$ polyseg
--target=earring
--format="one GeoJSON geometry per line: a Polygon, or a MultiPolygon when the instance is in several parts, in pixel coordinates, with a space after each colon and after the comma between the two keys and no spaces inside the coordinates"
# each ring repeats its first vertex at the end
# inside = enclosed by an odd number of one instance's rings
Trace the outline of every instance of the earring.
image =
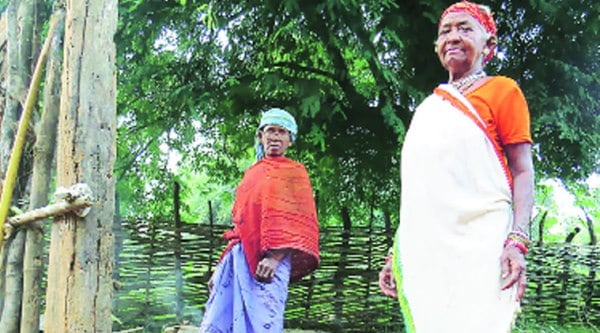
{"type": "Polygon", "coordinates": [[[484,48],[483,52],[481,53],[485,56],[487,56],[490,52],[489,48],[484,48]]]}

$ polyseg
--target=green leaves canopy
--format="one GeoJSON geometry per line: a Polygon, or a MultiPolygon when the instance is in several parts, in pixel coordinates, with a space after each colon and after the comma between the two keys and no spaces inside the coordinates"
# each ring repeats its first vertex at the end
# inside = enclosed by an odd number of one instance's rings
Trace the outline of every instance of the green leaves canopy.
{"type": "MultiPolygon", "coordinates": [[[[123,187],[138,186],[172,175],[167,165],[166,151],[175,149],[183,164],[224,183],[236,183],[253,155],[253,134],[261,111],[273,106],[283,107],[296,116],[300,130],[299,140],[291,149],[291,156],[307,165],[319,197],[320,213],[351,206],[357,209],[373,204],[384,211],[396,213],[398,203],[400,146],[414,108],[432,88],[447,77],[432,51],[439,15],[450,2],[411,1],[245,1],[176,1],[124,0],[119,2],[121,15],[118,41],[120,133],[119,155],[123,187]]],[[[600,134],[598,56],[599,5],[594,0],[549,1],[495,1],[488,4],[495,10],[500,32],[499,45],[502,56],[491,63],[487,72],[510,76],[519,81],[528,100],[532,116],[538,173],[544,176],[579,179],[598,169],[600,134]]]]}

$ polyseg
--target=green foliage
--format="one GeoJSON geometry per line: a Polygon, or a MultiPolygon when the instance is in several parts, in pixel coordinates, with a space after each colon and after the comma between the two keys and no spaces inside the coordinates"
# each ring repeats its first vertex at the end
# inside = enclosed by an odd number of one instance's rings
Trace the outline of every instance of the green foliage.
{"type": "Polygon", "coordinates": [[[583,235],[578,239],[581,243],[594,244],[598,243],[598,237],[600,234],[600,206],[597,204],[600,203],[600,186],[592,186],[588,183],[584,182],[573,182],[566,185],[569,191],[574,194],[574,205],[580,210],[580,215],[578,219],[579,225],[583,235]]]}
{"type": "Polygon", "coordinates": [[[500,47],[507,59],[499,64],[502,71],[520,82],[530,106],[534,139],[537,143],[537,169],[541,175],[569,180],[583,180],[592,172],[599,170],[600,152],[599,146],[600,134],[600,65],[598,61],[600,53],[598,45],[600,24],[600,6],[597,1],[589,0],[563,1],[542,1],[533,0],[522,3],[502,2],[502,15],[499,15],[500,47]]]}
{"type": "Polygon", "coordinates": [[[181,182],[183,185],[181,192],[182,201],[187,205],[183,208],[182,220],[188,222],[198,222],[207,224],[211,223],[210,219],[212,214],[212,223],[222,225],[230,223],[231,218],[230,213],[234,197],[234,187],[230,185],[217,183],[214,179],[205,174],[191,173],[184,173],[181,177],[181,182]]]}
{"type": "MultiPolygon", "coordinates": [[[[390,214],[395,222],[398,209],[400,148],[414,108],[446,75],[432,49],[439,15],[450,2],[410,1],[406,2],[382,1],[228,1],[177,0],[165,1],[124,0],[119,2],[121,16],[117,35],[119,76],[119,193],[124,193],[124,212],[153,211],[160,206],[160,214],[171,215],[170,201],[169,182],[176,178],[184,180],[189,201],[185,217],[206,220],[206,199],[212,199],[219,208],[218,217],[226,216],[231,197],[212,194],[224,190],[230,194],[253,156],[254,133],[261,111],[273,106],[285,108],[297,117],[300,135],[290,151],[290,156],[306,164],[318,196],[319,212],[324,224],[338,224],[341,208],[349,208],[355,225],[366,224],[371,206],[390,214]],[[178,169],[170,168],[167,162],[170,153],[181,157],[178,169]]],[[[496,13],[499,29],[499,49],[502,55],[491,63],[488,72],[513,77],[521,84],[530,106],[536,154],[536,168],[540,176],[576,181],[599,169],[600,141],[598,53],[599,7],[597,1],[583,0],[542,2],[532,1],[495,1],[489,3],[496,13]]]]}
{"type": "Polygon", "coordinates": [[[537,185],[536,202],[537,215],[532,225],[532,235],[534,241],[538,241],[541,236],[539,232],[540,223],[543,223],[543,234],[544,242],[564,242],[570,233],[576,232],[571,243],[580,244],[588,244],[597,243],[597,238],[600,233],[600,207],[598,203],[600,199],[600,186],[587,182],[576,181],[570,182],[546,181],[537,185]]]}
{"type": "Polygon", "coordinates": [[[598,332],[598,328],[590,327],[589,324],[585,325],[582,323],[578,324],[576,323],[572,323],[568,325],[562,326],[554,324],[549,324],[539,323],[528,321],[521,321],[513,331],[516,333],[593,333],[598,332]]]}

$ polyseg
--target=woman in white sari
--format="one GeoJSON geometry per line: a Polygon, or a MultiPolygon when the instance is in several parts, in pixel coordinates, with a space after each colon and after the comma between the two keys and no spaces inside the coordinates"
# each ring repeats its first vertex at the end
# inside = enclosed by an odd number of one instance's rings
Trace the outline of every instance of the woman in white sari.
{"type": "Polygon", "coordinates": [[[526,286],[526,272],[525,255],[529,244],[528,227],[533,201],[533,171],[528,107],[524,97],[515,80],[500,76],[487,76],[483,69],[494,53],[496,45],[496,26],[488,7],[464,1],[450,6],[441,16],[435,48],[441,63],[449,74],[448,83],[440,85],[416,110],[402,147],[400,224],[394,246],[380,274],[379,284],[383,294],[399,298],[407,332],[427,333],[452,332],[483,333],[510,332],[526,286]]]}

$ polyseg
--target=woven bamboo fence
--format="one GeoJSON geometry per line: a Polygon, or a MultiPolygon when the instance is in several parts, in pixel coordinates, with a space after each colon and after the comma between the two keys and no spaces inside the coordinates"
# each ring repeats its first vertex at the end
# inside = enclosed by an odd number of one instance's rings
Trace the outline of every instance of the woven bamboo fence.
{"type": "MultiPolygon", "coordinates": [[[[160,332],[166,326],[182,323],[199,324],[208,295],[206,284],[224,245],[221,235],[228,226],[213,226],[194,224],[183,224],[177,233],[171,226],[152,230],[144,223],[129,223],[125,232],[116,263],[116,277],[121,286],[116,293],[114,313],[118,321],[113,329],[122,330],[134,327],[144,327],[146,332],[160,332]]],[[[321,231],[321,265],[314,274],[291,286],[286,311],[286,327],[323,330],[329,332],[399,332],[402,327],[402,318],[396,301],[382,296],[378,288],[378,274],[392,238],[383,229],[357,228],[347,231],[337,228],[326,228],[321,231]]],[[[562,323],[580,322],[600,327],[600,277],[596,270],[600,247],[551,244],[540,248],[533,248],[528,256],[528,289],[519,320],[562,323]]]]}

